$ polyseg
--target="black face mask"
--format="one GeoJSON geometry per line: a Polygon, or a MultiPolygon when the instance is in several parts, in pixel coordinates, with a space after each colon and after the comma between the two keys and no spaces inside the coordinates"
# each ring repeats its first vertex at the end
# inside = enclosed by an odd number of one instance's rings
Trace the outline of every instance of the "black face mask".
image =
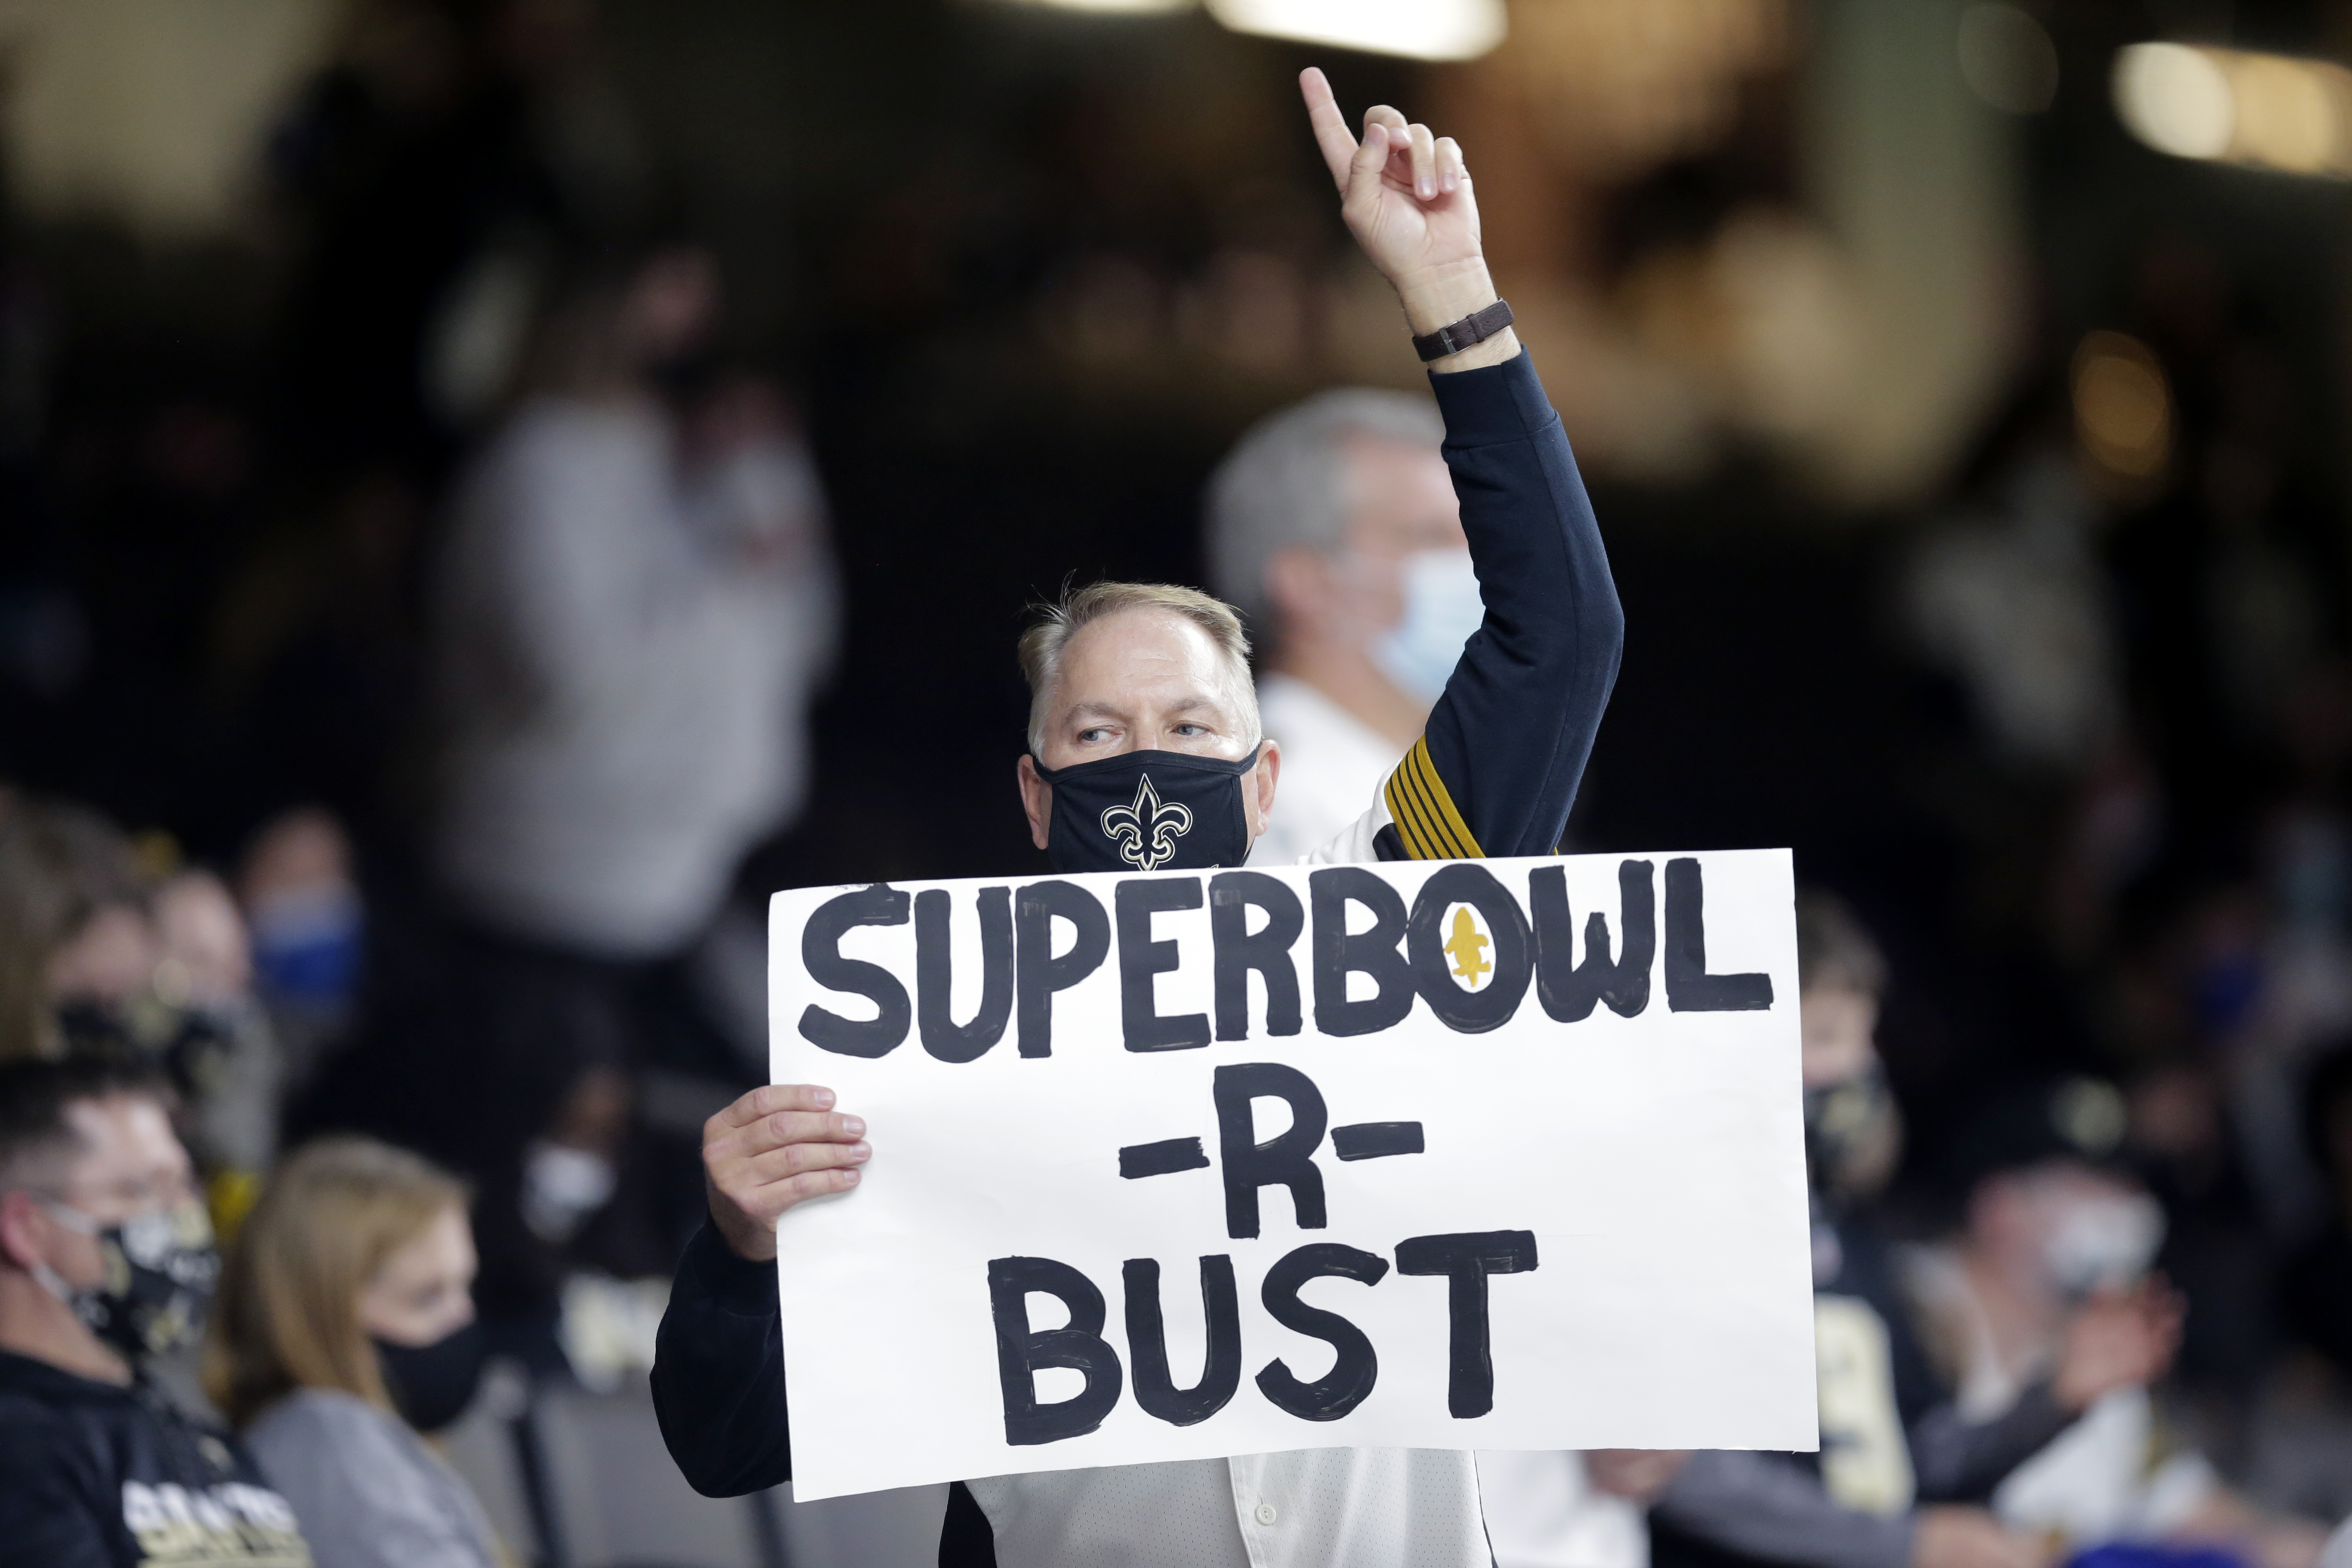
{"type": "Polygon", "coordinates": [[[1241,781],[1255,765],[1262,745],[1238,762],[1164,751],[1138,751],[1053,771],[1033,758],[1037,775],[1053,789],[1047,851],[1053,868],[1065,873],[1226,868],[1241,866],[1251,848],[1241,781]]]}
{"type": "Polygon", "coordinates": [[[1844,1081],[1803,1091],[1804,1131],[1810,1178],[1816,1192],[1847,1197],[1868,1196],[1864,1190],[1890,1173],[1872,1167],[1893,1152],[1886,1142],[1900,1136],[1899,1111],[1882,1068],[1874,1061],[1865,1070],[1844,1081]]]}
{"type": "Polygon", "coordinates": [[[50,1212],[68,1227],[98,1241],[103,1259],[106,1278],[94,1287],[69,1287],[46,1263],[34,1266],[40,1283],[67,1303],[97,1336],[134,1361],[193,1344],[201,1334],[220,1265],[207,1214],[201,1205],[191,1202],[103,1228],[64,1204],[49,1203],[50,1212]]]}
{"type": "Polygon", "coordinates": [[[432,1433],[455,1423],[471,1403],[480,1381],[487,1350],[479,1322],[473,1321],[433,1342],[420,1346],[399,1345],[377,1338],[373,1341],[386,1387],[401,1417],[420,1433],[432,1433]]]}

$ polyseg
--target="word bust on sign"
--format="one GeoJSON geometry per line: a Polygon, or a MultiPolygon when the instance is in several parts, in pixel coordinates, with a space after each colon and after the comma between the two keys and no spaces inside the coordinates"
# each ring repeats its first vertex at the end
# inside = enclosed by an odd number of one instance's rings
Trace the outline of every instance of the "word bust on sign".
{"type": "MultiPolygon", "coordinates": [[[[1677,1016],[1771,1015],[1790,987],[1785,855],[1739,864],[1741,950],[1771,949],[1772,966],[1719,973],[1708,967],[1708,871],[1698,856],[1614,860],[1605,899],[1571,895],[1570,868],[1591,882],[1591,861],[1519,860],[1051,878],[1017,883],[865,887],[779,896],[773,995],[778,1078],[831,1083],[872,1128],[877,1152],[860,1190],[780,1227],[790,1395],[819,1352],[795,1324],[847,1324],[842,1303],[819,1301],[814,1286],[835,1265],[884,1313],[928,1326],[929,1392],[970,1437],[983,1356],[992,1464],[941,1458],[943,1475],[1036,1468],[1036,1449],[1118,1438],[1050,1467],[1202,1451],[1149,1433],[1233,1426],[1224,1453],[1361,1440],[1356,1424],[1419,1433],[1417,1447],[1485,1444],[1445,1430],[1496,1413],[1499,1353],[1505,1387],[1540,1381],[1564,1281],[1542,1282],[1585,1261],[1548,1178],[1575,1179],[1579,1159],[1557,1142],[1592,1105],[1530,1116],[1544,1096],[1622,1076],[1579,1045],[1596,1019],[1629,1020],[1667,1039],[1677,1016]],[[885,1277],[904,1279],[915,1301],[880,1302],[885,1277]],[[992,1153],[970,1150],[974,1117],[996,1133],[992,1153]]],[[[1802,1203],[1792,1045],[1786,1005],[1771,1019],[1787,1070],[1787,1126],[1757,1139],[1802,1203]]],[[[1776,1215],[1799,1237],[1801,1207],[1776,1215]]]]}

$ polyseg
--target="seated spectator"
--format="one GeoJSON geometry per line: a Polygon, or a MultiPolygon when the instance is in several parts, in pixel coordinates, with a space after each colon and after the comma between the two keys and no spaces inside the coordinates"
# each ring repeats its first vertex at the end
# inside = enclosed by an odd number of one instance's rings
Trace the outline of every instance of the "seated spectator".
{"type": "Polygon", "coordinates": [[[1914,1334],[1892,1257],[1865,1206],[1895,1170],[1903,1129],[1876,1051],[1874,1031],[1887,970],[1874,942],[1840,901],[1805,891],[1796,910],[1806,1148],[1811,1191],[1821,1446],[1819,1456],[1713,1451],[1695,1454],[1653,1508],[1653,1562],[1662,1564],[1780,1563],[1862,1568],[2032,1568],[2046,1560],[2039,1542],[1982,1506],[2003,1480],[2110,1390],[2143,1380],[2168,1364],[2178,1342],[2178,1308],[2159,1292],[2058,1320],[2064,1347],[1995,1398],[1956,1407],[1914,1334]]]}
{"type": "Polygon", "coordinates": [[[171,1128],[167,1088],[152,1068],[87,1058],[0,1063],[0,1551],[9,1562],[55,1568],[130,1568],[163,1563],[305,1568],[312,1562],[292,1510],[236,1440],[177,1411],[148,1378],[149,1361],[184,1345],[198,1330],[218,1267],[189,1157],[171,1128]]]}
{"type": "Polygon", "coordinates": [[[469,1289],[477,1265],[462,1186],[415,1155],[366,1140],[340,1138],[318,1142],[291,1154],[271,1177],[233,1249],[205,1370],[208,1393],[242,1431],[267,1475],[294,1504],[326,1564],[345,1568],[498,1568],[500,1554],[477,1499],[418,1436],[451,1425],[471,1402],[483,1361],[469,1289]]]}
{"type": "Polygon", "coordinates": [[[214,1199],[215,1217],[225,1223],[243,1213],[277,1150],[282,1060],[269,1019],[254,993],[255,966],[247,928],[237,904],[220,878],[199,867],[174,873],[157,888],[151,903],[157,954],[144,1006],[176,1011],[175,1046],[165,1058],[194,1114],[189,1131],[214,1199]]]}
{"type": "Polygon", "coordinates": [[[289,1089],[297,1091],[349,1026],[361,978],[365,920],[350,838],[341,820],[321,807],[309,806],[289,810],[263,824],[247,845],[237,867],[236,893],[250,931],[256,985],[279,1042],[289,1089]]]}
{"type": "MultiPolygon", "coordinates": [[[[2126,1121],[2122,1099],[2109,1085],[2078,1078],[2030,1090],[1993,1107],[1963,1136],[1958,1186],[1966,1199],[1961,1230],[1945,1245],[1915,1252],[1906,1271],[1930,1344],[1954,1386],[1961,1415],[1980,1419],[2011,1405],[2054,1367],[2063,1388],[2069,1362],[2080,1359],[2085,1326],[2111,1314],[2144,1315],[2172,1294],[2149,1270],[2166,1229],[2162,1210],[2117,1158],[2126,1121]]],[[[2228,1486],[2198,1450],[2163,1420],[2150,1386],[2165,1369],[2158,1363],[2130,1376],[2110,1375],[2073,1427],[2007,1477],[1991,1495],[1991,1509],[2006,1523],[2075,1552],[2122,1542],[2159,1542],[2238,1551],[2267,1568],[2306,1568],[2317,1561],[2324,1533],[2314,1524],[2266,1515],[2228,1486]]]]}
{"type": "Polygon", "coordinates": [[[190,1149],[215,1196],[215,1215],[233,1216],[274,1152],[280,1079],[275,1037],[251,991],[252,963],[243,919],[220,879],[197,868],[156,879],[129,837],[100,814],[71,803],[16,795],[0,814],[0,1058],[87,1053],[132,1055],[163,1066],[184,1100],[190,1149]]]}
{"type": "Polygon", "coordinates": [[[99,814],[78,806],[26,795],[12,795],[0,816],[0,1058],[59,1055],[66,1049],[68,1016],[84,1030],[95,1029],[122,1010],[148,984],[161,952],[149,909],[151,890],[130,840],[99,814]]]}

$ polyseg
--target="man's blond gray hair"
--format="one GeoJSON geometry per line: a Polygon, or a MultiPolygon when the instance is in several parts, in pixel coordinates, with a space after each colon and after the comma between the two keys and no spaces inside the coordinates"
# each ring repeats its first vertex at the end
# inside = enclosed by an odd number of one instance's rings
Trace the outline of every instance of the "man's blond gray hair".
{"type": "Polygon", "coordinates": [[[1273,555],[1292,546],[1329,552],[1343,545],[1353,500],[1347,484],[1346,448],[1353,439],[1382,440],[1436,451],[1444,437],[1444,421],[1431,397],[1397,391],[1362,388],[1332,389],[1265,416],[1245,433],[1213,475],[1206,496],[1206,543],[1212,582],[1221,595],[1242,611],[1249,626],[1265,635],[1270,608],[1264,579],[1273,555]]]}
{"type": "Polygon", "coordinates": [[[1039,619],[1023,634],[1018,644],[1021,667],[1032,695],[1027,742],[1032,753],[1042,760],[1052,699],[1059,679],[1061,658],[1070,638],[1087,625],[1127,610],[1147,609],[1181,616],[1203,631],[1217,648],[1225,668],[1225,695],[1252,745],[1260,738],[1260,719],[1250,664],[1250,642],[1234,607],[1200,590],[1171,584],[1104,581],[1064,593],[1056,602],[1038,606],[1039,619]]]}

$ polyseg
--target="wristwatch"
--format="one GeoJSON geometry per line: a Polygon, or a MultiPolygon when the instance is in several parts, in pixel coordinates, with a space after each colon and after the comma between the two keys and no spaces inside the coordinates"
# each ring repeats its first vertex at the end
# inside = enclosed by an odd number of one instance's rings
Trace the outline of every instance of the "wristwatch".
{"type": "Polygon", "coordinates": [[[1462,351],[1492,337],[1513,323],[1514,317],[1508,302],[1498,298],[1494,303],[1472,314],[1411,340],[1419,357],[1424,363],[1462,351]]]}

